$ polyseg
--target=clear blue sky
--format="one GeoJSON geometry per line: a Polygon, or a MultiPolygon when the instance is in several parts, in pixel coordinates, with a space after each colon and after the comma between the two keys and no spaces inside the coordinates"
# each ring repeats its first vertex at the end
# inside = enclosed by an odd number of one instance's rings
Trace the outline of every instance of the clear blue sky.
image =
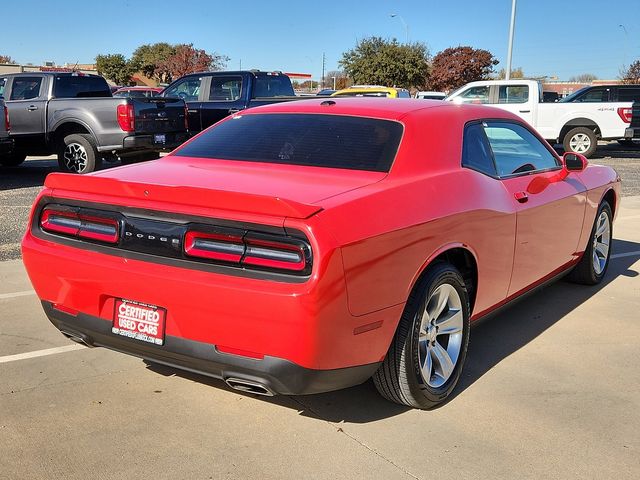
{"type": "MultiPolygon", "coordinates": [[[[391,1],[387,0],[299,2],[278,0],[221,2],[213,0],[133,1],[22,0],[7,2],[2,8],[0,53],[10,55],[19,62],[39,64],[45,61],[91,63],[98,53],[121,53],[128,57],[138,45],[155,42],[192,43],[198,48],[227,55],[230,59],[227,68],[253,68],[312,73],[316,79],[320,77],[323,51],[326,55],[326,70],[335,70],[342,53],[354,46],[359,39],[373,35],[405,41],[405,28],[399,17],[391,18],[390,13],[397,13],[408,24],[411,41],[426,42],[432,54],[450,46],[466,45],[489,50],[500,60],[499,70],[506,62],[507,45],[511,0],[391,1]]],[[[617,78],[621,64],[640,58],[640,0],[518,0],[518,6],[512,67],[522,67],[527,75],[557,75],[561,79],[587,72],[606,79],[617,78]]]]}

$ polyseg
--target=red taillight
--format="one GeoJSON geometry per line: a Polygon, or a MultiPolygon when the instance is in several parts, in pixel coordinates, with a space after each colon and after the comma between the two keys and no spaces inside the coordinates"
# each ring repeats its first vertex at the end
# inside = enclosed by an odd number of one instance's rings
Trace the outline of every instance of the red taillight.
{"type": "Polygon", "coordinates": [[[190,256],[225,262],[239,263],[242,258],[245,249],[241,235],[235,235],[231,233],[205,233],[190,231],[185,234],[184,250],[186,254],[190,256]]]}
{"type": "Polygon", "coordinates": [[[632,117],[632,108],[630,107],[621,107],[617,109],[617,112],[621,119],[626,123],[631,123],[632,117]]]}
{"type": "Polygon", "coordinates": [[[67,236],[93,240],[114,244],[118,242],[119,238],[119,225],[118,221],[114,219],[85,214],[75,211],[59,210],[52,208],[45,208],[42,213],[40,219],[40,226],[43,231],[67,236]]]}
{"type": "Polygon", "coordinates": [[[10,131],[10,124],[8,110],[6,107],[4,110],[4,117],[5,127],[6,131],[10,131]]]}
{"type": "Polygon", "coordinates": [[[117,115],[118,123],[121,129],[126,132],[131,132],[135,131],[135,115],[134,106],[131,104],[121,104],[117,106],[117,115]]]}
{"type": "Polygon", "coordinates": [[[185,130],[188,130],[189,126],[188,119],[188,108],[185,104],[184,111],[184,122],[185,130]]]}
{"type": "Polygon", "coordinates": [[[260,269],[286,271],[298,274],[310,274],[311,262],[311,249],[307,242],[296,238],[250,232],[245,235],[241,232],[232,233],[221,231],[213,233],[190,230],[185,234],[184,252],[187,256],[250,267],[256,267],[260,269]]]}

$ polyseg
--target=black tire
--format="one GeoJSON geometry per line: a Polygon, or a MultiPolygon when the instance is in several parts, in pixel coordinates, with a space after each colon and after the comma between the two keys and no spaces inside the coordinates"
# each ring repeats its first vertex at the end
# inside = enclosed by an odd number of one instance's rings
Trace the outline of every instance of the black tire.
{"type": "Polygon", "coordinates": [[[601,282],[605,275],[608,268],[611,252],[611,242],[613,237],[612,212],[609,204],[605,199],[599,206],[586,248],[580,261],[566,278],[572,282],[586,285],[595,285],[601,282]],[[597,227],[602,214],[606,214],[608,223],[609,241],[606,257],[600,256],[601,260],[600,264],[601,272],[596,271],[594,259],[595,240],[598,238],[602,239],[602,235],[597,235],[597,227]]]}
{"type": "Polygon", "coordinates": [[[25,161],[26,157],[26,153],[15,151],[7,155],[0,156],[0,164],[4,167],[13,167],[17,166],[21,164],[25,161]]]}
{"type": "Polygon", "coordinates": [[[58,161],[60,169],[66,172],[83,174],[92,172],[100,167],[101,160],[98,154],[95,142],[92,136],[88,134],[72,134],[64,137],[58,152],[58,161]]]}
{"type": "Polygon", "coordinates": [[[595,153],[597,146],[597,137],[595,133],[592,129],[585,127],[576,127],[567,132],[562,140],[563,147],[565,152],[579,153],[588,158],[595,153]],[[586,136],[589,140],[589,145],[587,149],[582,151],[578,151],[579,149],[574,150],[571,145],[572,139],[577,136],[586,136]]]}
{"type": "MultiPolygon", "coordinates": [[[[463,278],[458,270],[448,263],[436,263],[427,270],[412,292],[405,307],[396,332],[383,363],[373,376],[374,384],[382,396],[395,403],[421,409],[429,409],[446,400],[456,385],[461,373],[466,356],[469,339],[469,322],[470,312],[468,295],[463,278]],[[441,319],[443,314],[457,312],[462,313],[460,336],[455,340],[459,345],[459,352],[455,360],[453,369],[447,379],[441,378],[444,384],[431,386],[425,380],[421,371],[421,357],[429,356],[420,345],[425,345],[420,340],[423,321],[423,313],[428,306],[433,304],[427,302],[435,297],[435,291],[444,285],[452,286],[460,299],[460,310],[447,308],[435,316],[441,319]]],[[[446,336],[447,350],[454,336],[442,335],[446,336]]],[[[437,379],[434,363],[433,375],[430,379],[437,379]]],[[[428,333],[423,333],[423,338],[427,337],[428,333]]]]}

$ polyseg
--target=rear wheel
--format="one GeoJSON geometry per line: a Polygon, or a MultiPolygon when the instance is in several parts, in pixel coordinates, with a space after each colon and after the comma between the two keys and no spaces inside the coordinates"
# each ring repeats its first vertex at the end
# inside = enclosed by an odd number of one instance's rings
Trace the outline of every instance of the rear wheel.
{"type": "Polygon", "coordinates": [[[64,138],[58,154],[58,162],[60,167],[63,171],[82,174],[91,172],[97,169],[100,165],[100,161],[93,137],[88,134],[73,134],[65,137],[64,138]]]}
{"type": "Polygon", "coordinates": [[[592,129],[585,127],[577,127],[567,132],[563,139],[563,145],[565,152],[572,152],[581,154],[588,158],[596,151],[597,145],[597,137],[595,133],[592,129]]]}
{"type": "Polygon", "coordinates": [[[444,401],[451,393],[458,381],[466,356],[469,338],[469,300],[464,281],[458,270],[448,263],[438,263],[430,267],[411,294],[393,340],[382,364],[373,377],[377,389],[384,397],[394,402],[416,408],[428,409],[444,401]]]}
{"type": "Polygon", "coordinates": [[[589,285],[594,285],[601,282],[605,274],[609,264],[611,250],[612,232],[612,211],[608,201],[604,201],[600,204],[588,243],[582,258],[571,273],[566,277],[572,282],[589,285]]]}
{"type": "Polygon", "coordinates": [[[0,156],[0,165],[7,167],[12,167],[17,166],[21,164],[25,161],[26,157],[26,153],[24,153],[17,151],[15,151],[7,155],[0,156]]]}

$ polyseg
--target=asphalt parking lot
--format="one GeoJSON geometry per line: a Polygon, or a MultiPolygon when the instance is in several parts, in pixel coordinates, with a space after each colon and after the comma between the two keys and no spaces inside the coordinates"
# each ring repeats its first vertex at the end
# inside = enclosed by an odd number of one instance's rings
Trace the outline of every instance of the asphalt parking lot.
{"type": "Polygon", "coordinates": [[[469,355],[463,376],[453,398],[446,405],[429,412],[410,410],[382,400],[370,382],[340,392],[300,397],[253,397],[228,389],[222,382],[176,371],[107,350],[84,348],[65,339],[46,319],[19,260],[19,240],[29,208],[46,174],[56,168],[54,159],[30,159],[19,169],[4,169],[0,181],[1,229],[0,234],[0,343],[0,479],[261,478],[473,479],[478,478],[597,478],[636,479],[640,477],[640,185],[640,149],[626,151],[604,145],[592,162],[613,165],[623,177],[623,200],[614,229],[613,258],[604,284],[591,288],[558,281],[472,329],[469,355]]]}

